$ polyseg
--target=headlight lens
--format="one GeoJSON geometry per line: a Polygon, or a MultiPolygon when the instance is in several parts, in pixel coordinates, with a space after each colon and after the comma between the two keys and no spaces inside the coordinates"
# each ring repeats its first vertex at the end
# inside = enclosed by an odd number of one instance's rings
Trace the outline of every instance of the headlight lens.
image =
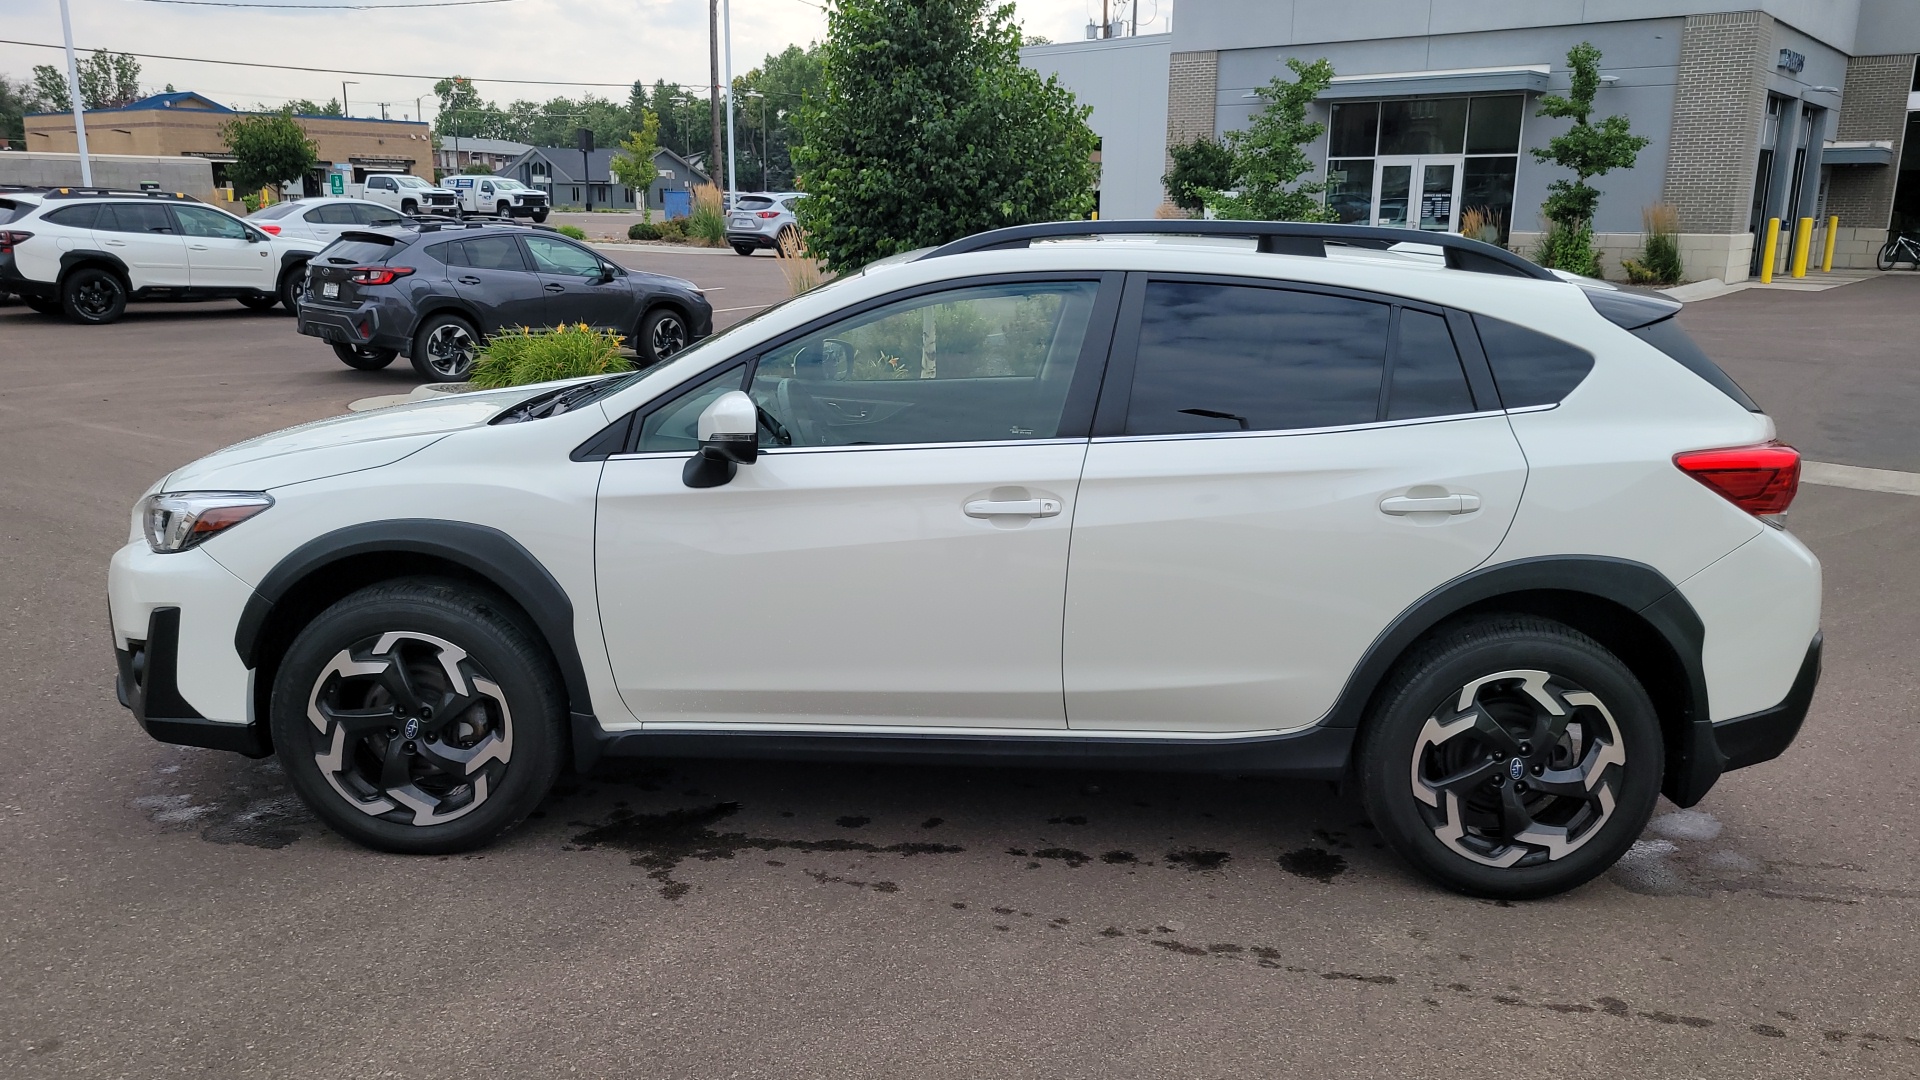
{"type": "Polygon", "coordinates": [[[174,492],[148,495],[142,501],[140,515],[146,540],[156,554],[182,551],[249,519],[273,505],[274,500],[263,492],[174,492]]]}

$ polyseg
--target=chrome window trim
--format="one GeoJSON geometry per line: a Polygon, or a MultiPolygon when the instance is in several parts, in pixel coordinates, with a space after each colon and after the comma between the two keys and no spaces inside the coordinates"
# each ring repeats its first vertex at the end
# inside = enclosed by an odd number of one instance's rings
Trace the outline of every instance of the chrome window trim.
{"type": "Polygon", "coordinates": [[[1184,440],[1235,439],[1289,437],[1414,426],[1502,416],[1508,414],[1502,410],[1484,410],[1471,413],[1370,422],[1359,424],[1304,428],[1239,431],[1104,436],[1096,437],[1091,441],[1101,444],[1184,440]]]}
{"type": "MultiPolygon", "coordinates": [[[[759,456],[786,456],[841,452],[882,452],[893,451],[1061,445],[1085,445],[1090,440],[1082,438],[1071,438],[988,440],[984,441],[794,447],[788,446],[764,447],[759,450],[759,456]]],[[[696,451],[676,450],[608,455],[607,461],[669,458],[683,460],[696,451]]]]}

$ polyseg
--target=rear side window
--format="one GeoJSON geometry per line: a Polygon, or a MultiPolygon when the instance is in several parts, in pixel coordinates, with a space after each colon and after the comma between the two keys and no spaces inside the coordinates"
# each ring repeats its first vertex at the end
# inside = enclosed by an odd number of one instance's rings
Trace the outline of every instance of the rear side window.
{"type": "Polygon", "coordinates": [[[1567,342],[1504,321],[1476,314],[1472,317],[1504,407],[1511,409],[1558,403],[1583,381],[1594,365],[1593,355],[1567,342]]]}
{"type": "Polygon", "coordinates": [[[352,219],[364,224],[376,226],[395,225],[403,223],[405,219],[399,213],[377,204],[364,203],[344,204],[352,219]]]}
{"type": "Polygon", "coordinates": [[[1759,413],[1765,411],[1701,349],[1671,317],[1630,331],[1637,337],[1656,348],[1721,391],[1748,411],[1759,413]]]}
{"type": "Polygon", "coordinates": [[[1368,423],[1377,420],[1386,357],[1391,309],[1385,304],[1321,294],[1268,288],[1157,281],[1148,285],[1125,432],[1136,435],[1299,429],[1368,423]]]}
{"type": "Polygon", "coordinates": [[[1433,313],[1404,308],[1400,311],[1389,384],[1389,394],[1384,419],[1394,420],[1465,414],[1474,412],[1474,400],[1445,318],[1433,313]]]}
{"type": "Polygon", "coordinates": [[[333,242],[317,256],[331,263],[342,265],[356,265],[377,264],[389,258],[396,251],[396,244],[363,236],[351,238],[344,237],[333,242]]]}
{"type": "Polygon", "coordinates": [[[512,236],[494,236],[465,241],[460,245],[463,250],[464,262],[459,264],[477,268],[510,271],[525,271],[529,269],[518,244],[512,236]]]}
{"type": "Polygon", "coordinates": [[[173,219],[165,206],[154,204],[128,203],[99,204],[99,217],[93,228],[100,230],[160,234],[171,234],[175,232],[173,219]]]}
{"type": "Polygon", "coordinates": [[[82,204],[59,208],[44,215],[44,220],[66,227],[91,230],[96,227],[99,216],[100,204],[82,204]]]}

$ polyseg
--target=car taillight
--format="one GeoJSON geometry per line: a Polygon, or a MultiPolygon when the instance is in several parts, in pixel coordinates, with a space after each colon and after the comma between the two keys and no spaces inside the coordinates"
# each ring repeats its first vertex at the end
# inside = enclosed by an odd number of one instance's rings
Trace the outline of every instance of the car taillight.
{"type": "Polygon", "coordinates": [[[280,235],[281,231],[281,226],[270,224],[262,224],[257,227],[272,235],[280,235]]]}
{"type": "Polygon", "coordinates": [[[6,254],[11,253],[13,246],[31,238],[32,234],[28,232],[0,230],[0,254],[6,254]]]}
{"type": "Polygon", "coordinates": [[[757,216],[762,219],[771,219],[779,216],[779,211],[758,211],[757,216]]]}
{"type": "Polygon", "coordinates": [[[1681,470],[1744,510],[1755,515],[1772,515],[1786,512],[1797,492],[1800,470],[1800,454],[1793,448],[1777,441],[1757,446],[1685,452],[1675,455],[1674,462],[1681,470]]]}
{"type": "Polygon", "coordinates": [[[361,285],[383,285],[390,284],[399,278],[412,274],[414,268],[400,267],[382,267],[362,266],[353,268],[350,272],[350,282],[361,285]]]}

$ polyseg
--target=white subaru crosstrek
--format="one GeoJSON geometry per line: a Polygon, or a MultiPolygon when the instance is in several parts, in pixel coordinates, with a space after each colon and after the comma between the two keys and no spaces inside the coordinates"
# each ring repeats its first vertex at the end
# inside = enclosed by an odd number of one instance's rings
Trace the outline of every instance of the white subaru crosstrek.
{"type": "Polygon", "coordinates": [[[564,768],[585,769],[601,756],[817,756],[1107,764],[1330,779],[1351,783],[1394,848],[1438,882],[1485,897],[1543,896],[1592,879],[1631,845],[1661,793],[1690,806],[1725,772],[1778,756],[1798,733],[1819,673],[1819,564],[1782,524],[1800,469],[1771,422],[1678,328],[1673,301],[1564,280],[1506,252],[1457,237],[1358,227],[1230,222],[1082,222],[1004,230],[881,263],[789,301],[644,372],[451,398],[322,421],[234,446],[173,471],[142,497],[108,583],[122,700],[156,739],[278,757],[302,798],[343,835],[392,852],[447,852],[482,844],[530,813],[564,768]]]}

